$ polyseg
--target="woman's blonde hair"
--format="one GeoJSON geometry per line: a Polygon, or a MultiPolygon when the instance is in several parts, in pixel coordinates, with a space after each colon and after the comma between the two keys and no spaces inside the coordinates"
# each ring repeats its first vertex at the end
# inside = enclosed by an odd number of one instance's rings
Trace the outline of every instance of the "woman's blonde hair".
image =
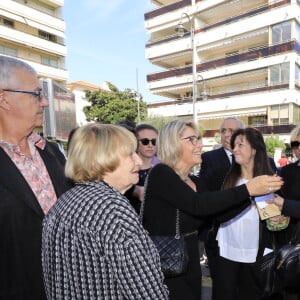
{"type": "Polygon", "coordinates": [[[291,131],[290,136],[290,141],[293,142],[291,141],[296,141],[298,136],[300,135],[300,125],[297,126],[291,131]]]}
{"type": "Polygon", "coordinates": [[[175,120],[168,123],[159,131],[157,145],[157,152],[159,161],[169,166],[174,169],[175,165],[182,156],[182,146],[180,141],[182,137],[183,132],[188,126],[198,132],[196,125],[192,122],[188,122],[179,120],[175,120]]]}
{"type": "Polygon", "coordinates": [[[107,173],[112,172],[118,167],[122,156],[128,155],[136,150],[137,146],[137,142],[135,136],[129,131],[121,126],[106,124],[88,124],[77,129],[72,137],[69,147],[68,156],[65,168],[65,173],[68,178],[70,178],[76,182],[89,181],[98,181],[103,180],[103,176],[107,173]]]}

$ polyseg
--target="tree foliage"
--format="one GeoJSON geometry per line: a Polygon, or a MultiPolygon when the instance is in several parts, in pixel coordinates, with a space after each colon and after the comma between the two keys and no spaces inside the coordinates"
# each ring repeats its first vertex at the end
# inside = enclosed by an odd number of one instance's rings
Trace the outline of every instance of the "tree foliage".
{"type": "Polygon", "coordinates": [[[279,141],[279,136],[272,135],[269,137],[265,138],[265,142],[267,150],[268,155],[274,157],[275,149],[276,148],[281,148],[283,152],[286,148],[286,146],[284,142],[280,140],[279,141]]]}
{"type": "Polygon", "coordinates": [[[86,91],[86,100],[90,102],[90,106],[86,106],[83,110],[86,116],[87,121],[91,121],[107,123],[114,124],[121,120],[125,120],[133,122],[137,122],[138,116],[138,103],[139,101],[140,115],[141,119],[144,119],[146,115],[147,109],[146,103],[142,99],[142,97],[136,92],[132,90],[128,89],[121,91],[115,86],[113,84],[109,84],[110,91],[101,90],[97,91],[86,91]]]}
{"type": "Polygon", "coordinates": [[[152,117],[148,117],[143,120],[143,123],[149,124],[156,128],[158,131],[166,124],[170,122],[176,118],[172,117],[156,116],[155,116],[150,116],[152,117]]]}

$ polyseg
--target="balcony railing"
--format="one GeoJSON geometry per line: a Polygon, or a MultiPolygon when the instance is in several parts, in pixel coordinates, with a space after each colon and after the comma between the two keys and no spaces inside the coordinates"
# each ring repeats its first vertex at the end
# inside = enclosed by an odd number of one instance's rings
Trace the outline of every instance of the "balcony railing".
{"type": "MultiPolygon", "coordinates": [[[[252,126],[257,128],[263,135],[270,134],[290,134],[291,130],[297,126],[295,124],[279,125],[271,125],[261,126],[261,125],[256,127],[256,126],[249,124],[249,126],[252,126]]],[[[218,128],[217,130],[205,130],[204,134],[203,132],[203,137],[207,137],[206,138],[210,137],[214,137],[216,133],[220,133],[219,132],[218,128]]]]}
{"type": "MultiPolygon", "coordinates": [[[[290,84],[286,83],[282,83],[276,85],[259,87],[255,88],[247,89],[243,89],[232,91],[233,92],[220,93],[212,95],[206,95],[206,100],[220,99],[248,94],[263,92],[270,92],[282,89],[288,89],[290,84]]],[[[176,100],[170,101],[153,103],[148,105],[149,108],[159,107],[160,106],[165,105],[163,106],[174,105],[178,105],[190,103],[192,102],[192,98],[177,98],[176,100]]],[[[200,96],[197,100],[197,101],[201,101],[203,100],[200,96]]],[[[296,84],[295,88],[299,90],[299,88],[296,84]]]]}
{"type": "MultiPolygon", "coordinates": [[[[255,9],[242,14],[225,19],[221,21],[195,30],[195,34],[202,32],[204,32],[214,28],[217,27],[239,21],[242,19],[248,18],[250,17],[261,13],[290,3],[292,1],[290,0],[284,0],[279,2],[272,4],[262,6],[255,9]]],[[[175,40],[179,39],[178,35],[171,35],[173,36],[165,37],[164,38],[154,41],[150,41],[146,44],[146,48],[175,40]]],[[[191,34],[188,32],[184,35],[187,36],[191,34]]],[[[298,0],[297,3],[300,4],[300,0],[298,0]]]]}
{"type": "Polygon", "coordinates": [[[283,0],[275,3],[262,6],[255,9],[247,12],[240,15],[234,16],[216,23],[212,24],[201,29],[195,30],[195,34],[201,32],[230,23],[236,22],[242,19],[248,18],[252,16],[260,14],[263,12],[291,3],[291,0],[283,0]]]}
{"type": "MultiPolygon", "coordinates": [[[[258,49],[235,55],[230,56],[223,58],[198,64],[197,64],[196,68],[197,72],[202,72],[206,70],[214,69],[220,67],[235,64],[242,62],[256,60],[254,59],[264,58],[278,54],[287,53],[285,52],[294,51],[300,54],[300,47],[299,43],[294,40],[283,43],[267,47],[263,47],[258,49]]],[[[171,70],[161,72],[147,75],[147,82],[155,81],[164,79],[172,77],[181,76],[189,74],[192,74],[192,66],[186,66],[188,67],[179,68],[171,70]]]]}
{"type": "Polygon", "coordinates": [[[167,5],[151,11],[144,14],[144,17],[145,21],[158,16],[172,11],[177,10],[184,7],[191,5],[191,0],[183,0],[167,5]]]}

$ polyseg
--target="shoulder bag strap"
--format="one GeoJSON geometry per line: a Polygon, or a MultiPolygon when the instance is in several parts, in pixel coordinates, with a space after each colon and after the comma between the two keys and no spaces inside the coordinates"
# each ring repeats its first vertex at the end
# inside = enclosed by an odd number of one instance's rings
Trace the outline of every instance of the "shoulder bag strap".
{"type": "MultiPolygon", "coordinates": [[[[147,176],[145,180],[144,187],[144,191],[141,205],[140,209],[139,218],[140,223],[143,225],[144,207],[145,207],[146,189],[147,191],[148,181],[149,175],[151,171],[150,171],[147,176]]],[[[176,209],[176,217],[175,238],[178,239],[180,238],[180,213],[179,209],[176,209]]]]}

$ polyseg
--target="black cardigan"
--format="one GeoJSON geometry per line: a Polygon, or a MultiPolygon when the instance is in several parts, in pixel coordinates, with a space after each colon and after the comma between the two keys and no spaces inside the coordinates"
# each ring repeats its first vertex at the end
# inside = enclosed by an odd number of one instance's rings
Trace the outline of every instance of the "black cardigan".
{"type": "MultiPolygon", "coordinates": [[[[223,191],[207,192],[195,192],[183,181],[179,177],[172,168],[164,164],[157,164],[151,171],[148,178],[148,182],[145,200],[144,223],[146,229],[152,234],[161,234],[166,235],[175,233],[175,228],[176,210],[177,208],[182,212],[183,220],[188,216],[195,220],[192,222],[183,222],[181,229],[181,233],[187,233],[194,230],[196,219],[208,217],[221,212],[228,208],[244,204],[249,205],[249,194],[245,185],[223,191]]],[[[197,185],[197,190],[201,189],[201,186],[197,185]]]]}

